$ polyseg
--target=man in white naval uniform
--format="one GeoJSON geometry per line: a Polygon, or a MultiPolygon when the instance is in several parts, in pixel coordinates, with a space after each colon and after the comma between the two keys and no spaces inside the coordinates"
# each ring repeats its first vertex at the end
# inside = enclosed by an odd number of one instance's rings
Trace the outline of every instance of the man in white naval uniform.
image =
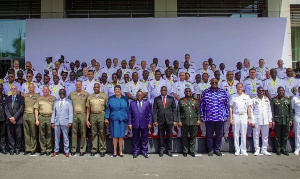
{"type": "Polygon", "coordinates": [[[241,154],[245,156],[249,156],[248,155],[246,147],[246,140],[247,126],[251,124],[251,109],[252,101],[249,95],[243,93],[243,85],[242,83],[238,83],[236,87],[237,89],[237,94],[232,95],[230,99],[230,120],[233,127],[234,138],[235,154],[237,156],[241,154]],[[241,146],[239,143],[239,139],[241,135],[241,146]]]}
{"type": "MultiPolygon", "coordinates": [[[[262,81],[257,79],[256,76],[256,70],[253,68],[249,70],[250,76],[247,80],[244,81],[243,86],[245,90],[245,93],[249,95],[250,97],[251,98],[257,96],[257,87],[263,86],[263,85],[262,81]]],[[[251,125],[249,125],[247,131],[247,136],[250,137],[252,136],[252,129],[251,125]]]]}
{"type": "Polygon", "coordinates": [[[244,66],[241,70],[241,81],[244,81],[249,75],[249,73],[250,69],[254,68],[250,66],[250,60],[246,58],[245,60],[244,58],[244,66]]]}
{"type": "Polygon", "coordinates": [[[59,94],[59,90],[62,89],[64,89],[64,86],[63,85],[59,83],[59,78],[56,74],[54,77],[53,75],[53,85],[52,83],[49,87],[50,93],[51,95],[56,97],[56,99],[59,99],[60,98],[59,94]]]}
{"type": "MultiPolygon", "coordinates": [[[[191,93],[194,93],[194,89],[192,83],[186,81],[185,78],[185,72],[180,72],[179,74],[179,78],[180,80],[175,83],[174,82],[173,89],[173,97],[174,95],[176,105],[178,105],[179,100],[184,97],[185,97],[185,93],[184,92],[186,88],[190,88],[191,89],[191,93]]],[[[177,126],[178,131],[177,136],[177,137],[181,137],[181,127],[179,126],[177,126]]],[[[176,134],[176,133],[173,126],[173,134],[177,135],[176,134]]]]}
{"type": "Polygon", "coordinates": [[[252,125],[254,133],[253,135],[253,139],[255,151],[254,156],[257,156],[261,154],[269,156],[272,155],[267,151],[269,132],[269,128],[272,127],[272,112],[271,108],[270,101],[264,94],[264,90],[261,86],[257,88],[258,96],[253,98],[252,99],[252,125]],[[262,140],[262,145],[261,150],[260,152],[259,141],[260,134],[261,132],[262,140]]]}
{"type": "Polygon", "coordinates": [[[137,99],[136,95],[138,91],[141,91],[143,94],[143,98],[146,98],[148,94],[148,89],[147,89],[145,84],[140,81],[139,80],[138,74],[137,72],[133,72],[132,75],[132,81],[128,82],[128,84],[126,86],[124,91],[126,96],[129,98],[129,103],[137,99]]]}
{"type": "MultiPolygon", "coordinates": [[[[161,91],[160,91],[162,86],[166,86],[168,91],[168,95],[170,95],[172,90],[172,88],[169,81],[165,80],[161,78],[161,72],[158,70],[156,70],[155,73],[155,79],[151,80],[148,84],[148,90],[151,104],[154,104],[154,98],[161,95],[161,91]]],[[[154,131],[153,135],[156,136],[158,133],[158,128],[156,127],[154,127],[154,131]]]]}
{"type": "Polygon", "coordinates": [[[195,63],[194,62],[190,60],[190,55],[189,54],[185,54],[185,60],[182,62],[181,67],[182,68],[184,68],[184,63],[187,62],[190,64],[190,68],[196,70],[197,69],[195,63]]]}
{"type": "MultiPolygon", "coordinates": [[[[196,91],[195,92],[197,96],[202,94],[204,90],[205,90],[211,87],[211,85],[209,81],[208,82],[209,77],[207,73],[203,73],[202,76],[202,81],[198,86],[196,91]]],[[[201,135],[202,137],[206,136],[206,127],[204,122],[202,122],[200,123],[201,135]]]]}
{"type": "Polygon", "coordinates": [[[277,96],[277,91],[278,87],[282,86],[283,88],[285,85],[283,80],[277,77],[277,70],[274,68],[270,70],[271,79],[270,77],[270,79],[266,79],[264,82],[264,89],[266,93],[265,94],[270,100],[275,97],[277,96]]]}
{"type": "Polygon", "coordinates": [[[204,73],[207,73],[208,75],[208,80],[212,79],[213,77],[214,79],[214,74],[212,70],[209,69],[209,65],[208,61],[204,61],[203,64],[203,68],[201,69],[199,69],[198,75],[199,73],[202,77],[204,73]]]}
{"type": "Polygon", "coordinates": [[[185,61],[184,64],[184,68],[183,68],[179,70],[179,74],[182,72],[191,74],[190,75],[190,81],[193,82],[195,81],[195,77],[196,73],[195,69],[191,68],[190,69],[190,65],[188,61],[185,61]]]}
{"type": "Polygon", "coordinates": [[[286,71],[287,77],[282,81],[284,81],[285,95],[286,96],[290,98],[290,99],[297,94],[297,89],[299,85],[299,79],[295,79],[297,78],[293,77],[293,73],[294,73],[292,69],[291,68],[287,68],[286,71]]]}
{"type": "Polygon", "coordinates": [[[112,66],[112,62],[110,58],[109,57],[106,61],[106,66],[102,69],[102,73],[106,73],[107,75],[107,81],[110,82],[112,81],[112,75],[114,72],[115,74],[117,70],[115,70],[112,66]]]}
{"type": "Polygon", "coordinates": [[[257,79],[261,80],[265,80],[266,78],[266,74],[269,70],[266,66],[265,68],[265,63],[264,59],[260,59],[259,62],[259,66],[256,68],[257,76],[256,75],[257,79]]]}
{"type": "Polygon", "coordinates": [[[277,63],[278,67],[277,69],[276,67],[277,73],[277,77],[281,79],[283,79],[287,77],[286,70],[287,69],[283,67],[283,60],[280,59],[280,61],[279,59],[277,63]]]}
{"type": "MultiPolygon", "coordinates": [[[[232,71],[227,71],[226,78],[227,76],[227,80],[222,81],[221,86],[220,88],[226,91],[229,99],[230,99],[230,97],[234,94],[236,94],[236,86],[239,82],[236,80],[234,80],[234,75],[232,71]]],[[[229,120],[224,123],[224,137],[228,137],[230,125],[230,120],[229,120]]]]}
{"type": "Polygon", "coordinates": [[[93,70],[89,70],[88,73],[88,79],[83,81],[82,84],[82,89],[87,92],[89,93],[89,95],[95,94],[94,93],[94,89],[93,91],[94,85],[95,83],[99,83],[99,81],[96,81],[94,78],[94,72],[93,70]]]}
{"type": "Polygon", "coordinates": [[[295,138],[295,149],[294,153],[295,155],[299,155],[300,147],[300,87],[298,87],[298,94],[292,98],[291,103],[292,108],[294,111],[294,117],[293,126],[295,138]]]}

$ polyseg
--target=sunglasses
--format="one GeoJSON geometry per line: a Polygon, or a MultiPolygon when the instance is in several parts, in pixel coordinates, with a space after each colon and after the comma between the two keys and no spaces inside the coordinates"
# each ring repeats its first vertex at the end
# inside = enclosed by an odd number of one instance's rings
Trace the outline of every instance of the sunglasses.
{"type": "Polygon", "coordinates": [[[218,84],[218,82],[211,82],[211,84],[218,84]]]}

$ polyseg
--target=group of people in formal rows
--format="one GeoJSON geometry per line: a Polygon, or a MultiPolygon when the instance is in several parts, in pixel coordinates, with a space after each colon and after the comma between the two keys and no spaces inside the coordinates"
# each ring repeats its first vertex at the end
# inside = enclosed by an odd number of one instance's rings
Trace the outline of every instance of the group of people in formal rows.
{"type": "Polygon", "coordinates": [[[299,62],[296,69],[284,68],[282,60],[278,60],[278,68],[268,69],[265,65],[264,59],[260,59],[257,67],[251,66],[249,58],[237,63],[235,70],[225,70],[225,64],[221,63],[218,68],[211,58],[203,62],[203,68],[197,69],[195,63],[190,60],[190,55],[186,54],[185,59],[181,64],[176,60],[170,66],[170,61],[166,59],[164,68],[158,65],[158,59],[154,58],[148,70],[146,61],[142,61],[140,65],[136,63],[136,58],[132,56],[127,67],[127,60],[122,60],[120,67],[117,59],[106,59],[106,67],[100,68],[100,63],[93,59],[90,67],[84,62],[66,62],[62,54],[54,64],[51,57],[46,58],[47,63],[42,74],[33,68],[31,62],[27,60],[24,71],[19,66],[19,61],[15,59],[13,68],[8,70],[7,74],[0,86],[0,149],[3,154],[7,154],[7,150],[12,155],[19,154],[23,147],[23,137],[25,142],[24,154],[35,154],[37,149],[37,142],[39,142],[41,155],[50,155],[54,157],[58,155],[61,132],[64,140],[64,152],[67,157],[76,155],[78,135],[80,135],[79,155],[83,156],[86,152],[87,144],[87,128],[91,128],[92,146],[90,155],[94,156],[99,152],[102,158],[106,153],[106,134],[113,138],[114,153],[113,157],[119,156],[123,158],[123,144],[125,135],[133,138],[133,158],[141,154],[148,159],[148,135],[159,136],[160,156],[167,154],[172,157],[172,136],[182,137],[183,153],[185,157],[189,154],[195,158],[195,143],[199,132],[207,141],[208,155],[222,156],[221,149],[222,136],[228,137],[232,126],[235,150],[235,155],[248,155],[246,147],[246,137],[253,137],[255,151],[254,155],[271,155],[267,150],[268,145],[269,129],[275,129],[275,147],[277,155],[283,154],[290,155],[286,151],[286,146],[289,135],[290,127],[293,126],[295,137],[295,155],[299,155],[300,145],[300,131],[299,127],[300,105],[299,85],[300,69],[299,62]],[[260,134],[263,142],[261,149],[259,145],[260,134]],[[69,138],[69,129],[71,129],[71,148],[69,138]],[[215,145],[213,141],[214,135],[216,139],[215,145]],[[8,146],[6,148],[6,135],[8,146]]]}

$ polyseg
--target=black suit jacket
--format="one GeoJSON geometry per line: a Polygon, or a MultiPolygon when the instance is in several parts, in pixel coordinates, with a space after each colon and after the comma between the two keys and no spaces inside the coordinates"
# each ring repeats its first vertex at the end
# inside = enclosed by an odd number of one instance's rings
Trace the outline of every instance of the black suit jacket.
{"type": "Polygon", "coordinates": [[[176,104],[174,98],[168,95],[167,94],[166,104],[166,108],[164,108],[162,98],[162,96],[160,95],[154,99],[153,112],[153,114],[154,122],[158,122],[159,125],[163,125],[165,121],[168,124],[173,124],[173,122],[177,122],[177,115],[176,104]]]}
{"type": "Polygon", "coordinates": [[[9,118],[14,117],[16,121],[17,124],[22,124],[23,122],[24,103],[24,97],[20,96],[21,95],[16,95],[16,97],[13,108],[12,107],[12,96],[10,96],[6,98],[5,107],[6,118],[7,124],[12,124],[9,120],[9,118]]]}

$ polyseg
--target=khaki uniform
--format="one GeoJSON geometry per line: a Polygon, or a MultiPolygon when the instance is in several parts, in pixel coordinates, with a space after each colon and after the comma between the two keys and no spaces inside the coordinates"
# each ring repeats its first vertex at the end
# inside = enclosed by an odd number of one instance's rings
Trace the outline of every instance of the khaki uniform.
{"type": "Polygon", "coordinates": [[[90,108],[90,120],[92,132],[92,147],[91,151],[92,153],[96,153],[99,149],[101,153],[105,153],[106,151],[106,133],[104,120],[105,112],[106,105],[108,100],[108,96],[104,93],[99,93],[101,94],[93,94],[89,96],[86,105],[87,108],[90,108]],[[99,136],[99,146],[98,143],[98,134],[99,136]]]}
{"type": "Polygon", "coordinates": [[[75,91],[71,93],[69,97],[72,101],[73,103],[73,107],[74,111],[72,129],[72,145],[71,152],[74,153],[76,152],[77,146],[77,141],[78,129],[80,132],[81,139],[80,144],[80,152],[83,153],[86,151],[87,142],[86,141],[86,103],[90,93],[83,91],[79,93],[75,91]]]}
{"type": "Polygon", "coordinates": [[[25,140],[25,151],[28,152],[36,152],[37,141],[37,137],[34,110],[34,105],[40,96],[39,94],[35,93],[29,94],[31,93],[28,93],[24,95],[25,101],[25,107],[23,117],[24,136],[25,140]]]}
{"type": "Polygon", "coordinates": [[[37,109],[39,113],[38,119],[39,121],[39,140],[41,149],[41,153],[50,152],[52,152],[53,147],[52,134],[51,121],[51,117],[53,110],[53,104],[56,99],[56,97],[51,95],[49,95],[47,99],[45,96],[43,96],[39,97],[34,105],[34,109],[37,109]]]}
{"type": "Polygon", "coordinates": [[[275,122],[275,129],[274,127],[275,133],[275,146],[276,152],[281,152],[281,151],[285,152],[288,138],[288,134],[290,129],[289,122],[293,120],[293,112],[291,104],[291,100],[287,97],[280,98],[276,97],[272,99],[271,105],[273,118],[273,122],[275,122]]]}
{"type": "Polygon", "coordinates": [[[179,100],[178,105],[178,122],[181,122],[183,126],[182,127],[182,135],[183,149],[183,153],[184,153],[188,154],[189,149],[191,153],[195,153],[195,147],[198,128],[197,123],[197,121],[200,121],[200,114],[199,109],[200,107],[197,99],[193,98],[190,100],[185,99],[187,98],[183,98],[179,100]],[[190,134],[190,140],[187,139],[190,134]]]}

